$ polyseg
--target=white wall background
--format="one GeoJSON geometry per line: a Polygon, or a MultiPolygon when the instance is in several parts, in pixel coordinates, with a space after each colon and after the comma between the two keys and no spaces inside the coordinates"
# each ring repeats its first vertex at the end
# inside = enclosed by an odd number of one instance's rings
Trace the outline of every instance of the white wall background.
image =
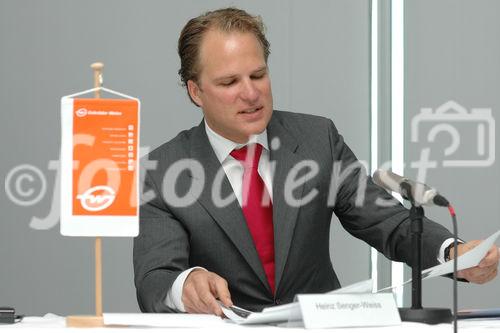
{"type": "MultiPolygon", "coordinates": [[[[155,147],[172,138],[181,130],[197,125],[201,119],[201,112],[190,103],[179,83],[177,72],[179,65],[176,50],[178,34],[188,19],[210,9],[233,5],[262,16],[267,26],[271,49],[270,65],[276,108],[331,117],[360,159],[369,160],[369,1],[328,0],[294,1],[131,1],[2,0],[0,4],[0,143],[3,158],[0,164],[0,174],[4,179],[13,168],[22,164],[30,164],[42,170],[48,184],[48,192],[38,204],[24,207],[14,204],[4,191],[0,191],[0,254],[0,305],[14,306],[20,314],[40,315],[51,311],[60,315],[93,313],[93,239],[62,237],[58,225],[48,230],[34,230],[29,227],[31,216],[46,217],[51,208],[53,187],[56,172],[48,169],[49,160],[58,160],[60,139],[59,101],[61,96],[93,87],[90,63],[97,61],[104,62],[104,86],[141,98],[142,105],[142,145],[155,147]]],[[[103,239],[104,312],[138,312],[133,283],[131,239],[103,239]]],[[[334,222],[332,256],[342,284],[368,278],[368,247],[350,236],[334,222]]]]}

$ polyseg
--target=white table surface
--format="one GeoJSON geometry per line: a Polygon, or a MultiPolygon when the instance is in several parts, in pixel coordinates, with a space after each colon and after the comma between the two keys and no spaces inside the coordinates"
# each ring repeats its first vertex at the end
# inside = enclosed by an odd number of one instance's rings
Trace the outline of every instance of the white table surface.
{"type": "MultiPolygon", "coordinates": [[[[199,333],[203,331],[223,333],[258,331],[259,333],[268,332],[286,331],[290,332],[307,331],[303,328],[287,328],[272,326],[262,325],[240,326],[226,320],[223,325],[215,327],[205,328],[163,328],[142,327],[110,328],[106,327],[102,328],[92,328],[82,329],[86,332],[140,332],[155,331],[168,329],[168,333],[182,333],[195,332],[199,333]]],[[[0,333],[9,332],[76,332],[74,331],[82,332],[81,328],[67,328],[65,325],[65,317],[58,316],[53,314],[48,314],[42,317],[25,317],[22,322],[10,325],[0,324],[0,333]]],[[[308,332],[315,331],[325,332],[325,331],[362,333],[366,332],[375,333],[414,333],[453,332],[453,326],[449,324],[431,325],[416,323],[404,322],[401,326],[385,327],[357,328],[352,328],[320,330],[307,330],[308,332]]],[[[485,332],[489,333],[496,332],[500,332],[500,319],[492,320],[471,320],[459,321],[459,332],[485,332]]]]}

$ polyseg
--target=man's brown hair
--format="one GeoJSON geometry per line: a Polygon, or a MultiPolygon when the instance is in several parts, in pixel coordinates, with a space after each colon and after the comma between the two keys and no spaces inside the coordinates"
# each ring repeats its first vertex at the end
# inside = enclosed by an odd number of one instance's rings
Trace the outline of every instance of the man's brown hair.
{"type": "Polygon", "coordinates": [[[248,32],[253,33],[262,46],[266,63],[270,52],[270,45],[265,36],[265,28],[260,16],[252,16],[245,11],[237,8],[230,7],[207,12],[197,17],[193,18],[186,24],[181,32],[178,42],[178,52],[181,62],[181,67],[178,72],[183,85],[187,87],[188,79],[198,83],[200,70],[199,57],[199,51],[204,34],[211,29],[215,29],[219,31],[228,33],[233,32],[248,32]]]}

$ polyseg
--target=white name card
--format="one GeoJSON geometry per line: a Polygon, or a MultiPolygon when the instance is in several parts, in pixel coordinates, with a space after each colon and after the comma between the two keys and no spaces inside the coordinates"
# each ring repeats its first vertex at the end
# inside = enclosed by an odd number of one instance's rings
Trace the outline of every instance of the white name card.
{"type": "Polygon", "coordinates": [[[343,327],[391,326],[400,325],[401,321],[396,303],[391,293],[381,293],[379,294],[310,294],[298,295],[297,298],[300,305],[304,327],[308,329],[343,327]]]}

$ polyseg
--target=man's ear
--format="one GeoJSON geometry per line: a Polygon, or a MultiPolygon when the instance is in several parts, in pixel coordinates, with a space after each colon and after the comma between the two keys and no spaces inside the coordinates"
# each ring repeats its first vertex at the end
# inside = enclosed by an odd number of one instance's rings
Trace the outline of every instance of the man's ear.
{"type": "Polygon", "coordinates": [[[200,97],[200,93],[201,89],[199,87],[197,83],[192,80],[188,80],[187,82],[187,86],[188,92],[192,100],[200,107],[204,106],[200,97]]]}

